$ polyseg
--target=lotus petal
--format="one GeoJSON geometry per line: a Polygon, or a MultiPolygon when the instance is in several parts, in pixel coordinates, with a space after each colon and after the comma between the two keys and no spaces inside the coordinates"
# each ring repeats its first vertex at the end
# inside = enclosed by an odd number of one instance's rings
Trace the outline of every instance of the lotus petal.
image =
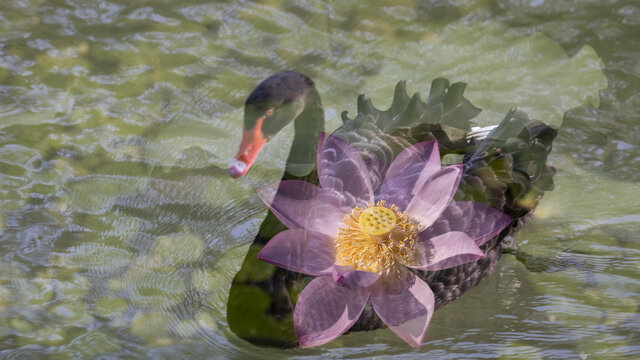
{"type": "Polygon", "coordinates": [[[390,166],[387,172],[380,191],[380,199],[385,200],[390,203],[394,204],[404,211],[411,200],[416,193],[425,183],[429,178],[441,169],[440,156],[437,142],[433,141],[428,141],[416,144],[403,150],[397,157],[390,166]]]}
{"type": "Polygon", "coordinates": [[[452,165],[444,168],[437,172],[427,179],[425,183],[418,191],[407,207],[406,211],[415,219],[419,221],[421,231],[432,225],[450,203],[457,189],[462,172],[462,165],[452,165]]]}
{"type": "Polygon", "coordinates": [[[279,220],[290,229],[306,229],[323,233],[330,236],[336,236],[339,227],[345,214],[351,209],[343,205],[345,200],[339,193],[324,189],[304,181],[294,180],[288,180],[259,189],[258,194],[265,203],[279,220]]]}
{"type": "Polygon", "coordinates": [[[431,238],[427,238],[421,233],[416,244],[416,255],[413,262],[407,265],[413,268],[428,271],[440,270],[456,266],[480,259],[485,256],[480,248],[476,245],[475,241],[466,234],[462,232],[450,232],[431,238]]]}
{"type": "Polygon", "coordinates": [[[430,238],[452,231],[464,232],[472,238],[478,246],[483,244],[495,236],[512,222],[512,218],[498,210],[478,202],[466,201],[457,201],[450,204],[432,226],[426,229],[421,235],[426,238],[430,238]]]}
{"type": "Polygon", "coordinates": [[[332,238],[324,234],[301,229],[289,229],[278,234],[267,243],[262,249],[258,255],[258,259],[262,260],[283,268],[308,275],[317,276],[331,273],[331,268],[335,259],[335,251],[332,238]]]}
{"type": "Polygon", "coordinates": [[[367,288],[357,289],[350,289],[336,285],[330,275],[316,278],[309,283],[300,294],[294,312],[294,327],[299,342],[302,347],[311,347],[321,345],[333,340],[345,332],[356,322],[363,310],[370,292],[367,288]]]}
{"type": "Polygon", "coordinates": [[[414,274],[402,268],[399,276],[380,279],[371,289],[371,302],[375,311],[383,322],[395,333],[414,348],[419,348],[433,314],[435,301],[433,293],[428,285],[414,274]]]}
{"type": "Polygon", "coordinates": [[[332,269],[332,275],[335,283],[340,286],[350,288],[361,288],[370,286],[376,282],[380,278],[380,274],[364,271],[354,271],[351,266],[342,266],[334,265],[332,269]]]}

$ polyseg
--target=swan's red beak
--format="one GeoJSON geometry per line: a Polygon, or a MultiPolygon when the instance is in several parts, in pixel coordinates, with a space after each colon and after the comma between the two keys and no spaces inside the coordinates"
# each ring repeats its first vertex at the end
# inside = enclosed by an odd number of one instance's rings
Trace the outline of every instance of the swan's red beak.
{"type": "Polygon", "coordinates": [[[266,142],[266,140],[262,131],[262,124],[264,120],[264,116],[259,118],[255,125],[251,130],[246,130],[243,126],[243,136],[237,153],[230,165],[228,170],[230,175],[234,178],[238,178],[244,175],[249,170],[260,151],[266,142]]]}

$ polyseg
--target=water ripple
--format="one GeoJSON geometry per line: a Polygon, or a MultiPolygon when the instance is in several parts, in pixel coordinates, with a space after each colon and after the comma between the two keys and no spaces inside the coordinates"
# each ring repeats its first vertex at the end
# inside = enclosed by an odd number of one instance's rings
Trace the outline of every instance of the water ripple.
{"type": "MultiPolygon", "coordinates": [[[[329,114],[354,110],[356,96],[365,90],[381,107],[389,102],[390,87],[405,77],[411,90],[426,92],[431,78],[444,75],[469,82],[470,99],[486,108],[480,121],[491,121],[519,102],[547,122],[567,111],[554,152],[557,190],[547,195],[532,224],[517,237],[523,247],[544,269],[529,269],[505,255],[496,273],[463,298],[436,312],[420,357],[438,359],[517,357],[539,358],[630,357],[639,355],[640,245],[636,195],[638,181],[640,94],[638,7],[632,1],[569,3],[530,1],[496,1],[492,8],[472,2],[376,3],[303,1],[293,2],[216,2],[197,0],[152,2],[11,0],[0,4],[0,348],[0,357],[11,359],[50,357],[105,358],[137,357],[252,358],[416,358],[390,330],[350,334],[323,348],[286,350],[255,347],[235,337],[226,324],[226,300],[230,284],[266,212],[254,189],[279,180],[294,131],[288,128],[266,146],[253,172],[240,181],[231,181],[225,169],[240,140],[244,99],[259,80],[280,69],[294,69],[313,76],[329,114]],[[598,93],[600,62],[601,57],[609,86],[598,93]]],[[[336,115],[326,119],[329,130],[341,125],[336,115]]]]}

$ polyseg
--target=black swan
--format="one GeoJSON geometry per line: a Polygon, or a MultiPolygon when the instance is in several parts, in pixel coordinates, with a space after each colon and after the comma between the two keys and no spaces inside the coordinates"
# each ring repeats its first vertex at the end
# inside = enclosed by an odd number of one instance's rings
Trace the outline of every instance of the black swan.
{"type": "MultiPolygon", "coordinates": [[[[449,84],[448,80],[440,78],[433,80],[428,98],[424,103],[416,93],[412,98],[407,95],[404,81],[397,84],[391,107],[385,111],[377,110],[363,94],[358,98],[357,115],[352,119],[342,112],[343,125],[332,134],[358,150],[369,171],[368,181],[378,188],[391,164],[408,146],[436,139],[440,155],[447,164],[461,163],[459,184],[449,211],[456,212],[455,204],[473,201],[498,210],[511,217],[507,227],[484,241],[480,248],[485,256],[463,264],[439,270],[409,270],[427,284],[433,293],[435,310],[454,300],[492,273],[507,243],[505,239],[516,232],[527,220],[545,192],[552,189],[554,169],[546,163],[556,131],[539,121],[532,121],[519,109],[511,110],[500,123],[489,130],[471,131],[471,120],[481,111],[463,97],[464,83],[449,84]]],[[[241,177],[249,170],[262,146],[293,120],[295,135],[282,180],[300,180],[314,184],[319,183],[316,161],[319,141],[324,141],[324,114],[320,98],[312,80],[306,76],[292,71],[282,71],[267,78],[254,89],[246,100],[243,133],[240,149],[229,169],[230,176],[241,177]]],[[[259,260],[256,256],[275,235],[287,229],[271,210],[263,223],[239,271],[233,280],[228,301],[227,314],[230,329],[241,338],[256,344],[281,347],[291,347],[299,345],[294,328],[293,313],[298,296],[313,277],[281,268],[259,260]]],[[[372,330],[385,325],[368,300],[365,307],[348,331],[372,330]]],[[[456,227],[454,216],[430,226],[447,229],[456,227]]],[[[475,219],[476,224],[492,219],[475,219]]],[[[412,346],[419,347],[420,336],[412,346]]]]}

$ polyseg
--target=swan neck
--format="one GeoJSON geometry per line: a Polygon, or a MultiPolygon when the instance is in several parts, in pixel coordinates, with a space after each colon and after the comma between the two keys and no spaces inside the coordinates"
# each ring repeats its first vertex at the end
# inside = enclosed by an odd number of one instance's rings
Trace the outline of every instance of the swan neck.
{"type": "Polygon", "coordinates": [[[301,113],[295,118],[294,123],[295,134],[288,159],[287,158],[286,172],[296,177],[304,177],[310,174],[315,167],[319,138],[325,127],[324,112],[319,94],[314,86],[312,85],[306,95],[305,106],[301,113]]]}

